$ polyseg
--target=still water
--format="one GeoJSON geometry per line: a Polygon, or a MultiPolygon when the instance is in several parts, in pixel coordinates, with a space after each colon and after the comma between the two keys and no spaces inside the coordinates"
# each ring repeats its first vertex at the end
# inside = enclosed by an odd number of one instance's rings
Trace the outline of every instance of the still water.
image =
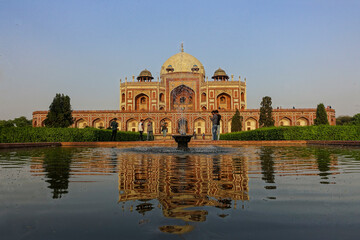
{"type": "Polygon", "coordinates": [[[360,234],[360,148],[247,146],[243,147],[211,147],[193,148],[191,153],[178,152],[173,148],[162,147],[144,148],[49,148],[0,151],[0,240],[23,239],[191,239],[358,239],[360,234]]]}

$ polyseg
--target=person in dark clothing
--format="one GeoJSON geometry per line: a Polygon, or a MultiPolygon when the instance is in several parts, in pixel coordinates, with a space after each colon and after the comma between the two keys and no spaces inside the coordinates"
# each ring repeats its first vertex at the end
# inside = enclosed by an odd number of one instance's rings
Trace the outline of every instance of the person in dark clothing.
{"type": "Polygon", "coordinates": [[[212,140],[217,140],[217,137],[218,125],[220,121],[218,119],[218,115],[216,114],[216,110],[215,110],[211,112],[212,114],[212,116],[210,116],[210,120],[212,121],[212,140]]]}
{"type": "Polygon", "coordinates": [[[147,125],[147,141],[151,141],[154,140],[153,129],[153,124],[150,119],[147,125]]]}
{"type": "Polygon", "coordinates": [[[116,138],[118,127],[117,119],[115,118],[111,123],[110,125],[112,130],[111,141],[116,141],[116,138]]]}
{"type": "Polygon", "coordinates": [[[145,120],[141,119],[139,125],[138,126],[138,130],[140,134],[140,140],[143,141],[143,137],[144,125],[144,121],[145,120]]]}
{"type": "Polygon", "coordinates": [[[215,114],[218,116],[217,123],[217,140],[221,139],[220,138],[220,125],[221,115],[220,115],[218,110],[215,110],[215,114]]]}

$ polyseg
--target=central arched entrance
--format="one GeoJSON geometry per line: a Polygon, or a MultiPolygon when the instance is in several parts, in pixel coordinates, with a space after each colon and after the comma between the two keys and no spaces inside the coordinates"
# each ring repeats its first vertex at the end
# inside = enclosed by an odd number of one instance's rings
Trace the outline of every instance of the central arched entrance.
{"type": "Polygon", "coordinates": [[[172,110],[183,110],[181,111],[188,110],[195,110],[195,92],[190,88],[185,85],[180,85],[172,90],[170,96],[171,111],[172,110]]]}

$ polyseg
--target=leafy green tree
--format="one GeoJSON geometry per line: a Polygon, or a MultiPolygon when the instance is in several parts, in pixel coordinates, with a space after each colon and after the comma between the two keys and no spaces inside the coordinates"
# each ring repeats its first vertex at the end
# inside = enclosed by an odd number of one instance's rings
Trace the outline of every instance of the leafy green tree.
{"type": "Polygon", "coordinates": [[[68,127],[73,124],[74,120],[72,116],[72,111],[70,101],[70,97],[66,95],[57,93],[54,98],[49,108],[49,111],[46,119],[45,120],[45,126],[48,127],[61,127],[63,128],[68,127]]]}
{"type": "Polygon", "coordinates": [[[13,120],[0,120],[0,127],[13,127],[14,125],[12,121],[13,120]]]}
{"type": "Polygon", "coordinates": [[[314,125],[329,125],[328,119],[327,116],[327,111],[326,113],[325,107],[323,103],[321,103],[317,105],[316,116],[316,118],[314,120],[314,125]]]}
{"type": "Polygon", "coordinates": [[[272,102],[271,97],[267,96],[264,96],[262,100],[260,110],[260,116],[259,123],[260,127],[269,127],[274,126],[274,120],[272,114],[272,110],[273,110],[272,106],[272,102]]]}
{"type": "Polygon", "coordinates": [[[21,117],[13,119],[14,120],[0,120],[0,127],[21,127],[32,126],[32,120],[28,120],[25,116],[21,116],[21,117]]]}
{"type": "Polygon", "coordinates": [[[351,124],[354,125],[360,125],[360,113],[356,114],[355,114],[352,119],[351,124]]]}
{"type": "Polygon", "coordinates": [[[351,123],[353,119],[353,117],[349,116],[340,116],[336,118],[336,125],[347,125],[351,124],[351,123]]]}
{"type": "Polygon", "coordinates": [[[18,127],[25,127],[32,126],[32,120],[28,120],[25,116],[20,116],[22,117],[16,118],[12,121],[15,126],[18,127]]]}
{"type": "Polygon", "coordinates": [[[242,121],[243,117],[239,115],[241,114],[240,113],[238,109],[236,109],[236,111],[233,117],[232,116],[231,127],[231,132],[240,132],[242,129],[242,121]]]}

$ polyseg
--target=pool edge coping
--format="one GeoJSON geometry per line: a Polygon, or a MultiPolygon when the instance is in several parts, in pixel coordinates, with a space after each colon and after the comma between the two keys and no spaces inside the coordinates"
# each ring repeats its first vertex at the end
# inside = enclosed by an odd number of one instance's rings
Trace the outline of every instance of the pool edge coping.
{"type": "MultiPolygon", "coordinates": [[[[155,141],[145,141],[141,142],[137,141],[103,142],[51,142],[29,143],[0,143],[0,149],[22,148],[41,147],[56,147],[60,146],[67,147],[74,147],[79,146],[86,147],[105,147],[128,146],[137,146],[141,145],[146,146],[150,145],[152,146],[157,145],[172,146],[176,146],[176,143],[172,140],[157,140],[155,141]]],[[[207,140],[194,140],[189,143],[189,146],[210,145],[237,145],[241,146],[250,145],[262,145],[267,146],[271,145],[273,146],[280,145],[278,146],[293,145],[326,145],[349,146],[360,146],[360,141],[328,141],[306,140],[288,140],[266,141],[240,141],[234,140],[230,141],[226,140],[213,141],[207,140]]]]}

